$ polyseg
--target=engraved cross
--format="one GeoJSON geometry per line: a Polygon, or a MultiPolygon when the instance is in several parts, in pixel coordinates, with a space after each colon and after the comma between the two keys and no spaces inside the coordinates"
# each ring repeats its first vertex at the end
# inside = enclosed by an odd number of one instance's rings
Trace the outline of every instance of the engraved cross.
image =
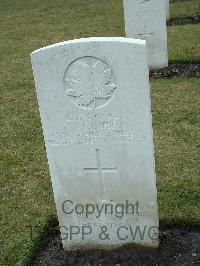
{"type": "Polygon", "coordinates": [[[147,38],[153,35],[153,33],[146,33],[142,34],[136,34],[136,36],[142,37],[146,37],[147,38]]]}
{"type": "Polygon", "coordinates": [[[101,199],[104,200],[106,199],[105,187],[104,178],[104,173],[116,173],[117,171],[117,166],[114,168],[104,168],[102,167],[101,154],[101,150],[99,149],[95,149],[96,152],[97,168],[83,168],[84,172],[89,172],[98,173],[99,183],[101,195],[101,199]]]}

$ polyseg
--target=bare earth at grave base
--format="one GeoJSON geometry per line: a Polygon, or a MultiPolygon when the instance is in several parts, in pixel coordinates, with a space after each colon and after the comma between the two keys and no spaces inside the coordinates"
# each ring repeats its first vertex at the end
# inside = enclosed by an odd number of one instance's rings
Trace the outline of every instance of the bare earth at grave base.
{"type": "Polygon", "coordinates": [[[190,63],[186,64],[182,63],[173,63],[175,64],[170,64],[168,67],[160,69],[150,71],[150,79],[165,78],[184,77],[200,77],[200,63],[190,63]]]}
{"type": "Polygon", "coordinates": [[[59,265],[57,266],[71,265],[127,265],[147,265],[200,265],[200,228],[190,229],[164,229],[160,234],[160,246],[159,250],[153,249],[145,249],[143,246],[142,250],[139,246],[131,245],[126,245],[113,251],[93,250],[70,251],[68,252],[64,251],[61,242],[60,236],[55,229],[56,225],[55,223],[51,232],[42,244],[39,254],[30,265],[59,265]]]}

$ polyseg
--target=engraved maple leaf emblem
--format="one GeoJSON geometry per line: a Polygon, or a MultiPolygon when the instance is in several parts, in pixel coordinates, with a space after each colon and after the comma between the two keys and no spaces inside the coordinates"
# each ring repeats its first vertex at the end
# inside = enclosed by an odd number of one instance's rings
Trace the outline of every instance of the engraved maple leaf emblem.
{"type": "Polygon", "coordinates": [[[110,67],[106,67],[102,60],[98,60],[94,63],[90,63],[79,60],[74,63],[70,76],[70,78],[66,77],[65,81],[68,89],[67,89],[66,93],[70,96],[74,97],[76,103],[81,106],[86,107],[91,106],[94,108],[97,106],[96,103],[97,100],[106,99],[110,98],[113,91],[115,90],[116,86],[112,81],[112,71],[110,67]]]}

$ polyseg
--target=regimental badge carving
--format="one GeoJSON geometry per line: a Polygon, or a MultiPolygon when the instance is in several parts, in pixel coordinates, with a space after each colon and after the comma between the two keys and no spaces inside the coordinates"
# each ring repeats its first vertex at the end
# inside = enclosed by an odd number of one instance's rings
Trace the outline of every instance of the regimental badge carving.
{"type": "Polygon", "coordinates": [[[93,57],[82,57],[72,62],[68,67],[65,73],[64,80],[64,84],[66,93],[71,99],[74,103],[81,107],[91,109],[96,109],[101,107],[108,103],[111,99],[116,88],[116,83],[114,74],[111,68],[108,64],[101,60],[97,58],[93,57]]]}

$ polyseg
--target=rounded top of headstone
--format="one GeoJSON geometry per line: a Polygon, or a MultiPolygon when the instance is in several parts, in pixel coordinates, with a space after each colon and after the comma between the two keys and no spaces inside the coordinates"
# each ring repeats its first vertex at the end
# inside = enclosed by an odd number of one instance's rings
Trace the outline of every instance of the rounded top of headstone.
{"type": "Polygon", "coordinates": [[[117,42],[133,44],[138,45],[145,45],[146,43],[146,41],[145,40],[129,38],[121,37],[91,37],[89,38],[83,38],[66,41],[58,43],[51,45],[38,49],[31,53],[31,57],[32,57],[37,54],[45,51],[51,49],[58,47],[62,47],[62,46],[74,44],[81,43],[101,42],[117,42]]]}

